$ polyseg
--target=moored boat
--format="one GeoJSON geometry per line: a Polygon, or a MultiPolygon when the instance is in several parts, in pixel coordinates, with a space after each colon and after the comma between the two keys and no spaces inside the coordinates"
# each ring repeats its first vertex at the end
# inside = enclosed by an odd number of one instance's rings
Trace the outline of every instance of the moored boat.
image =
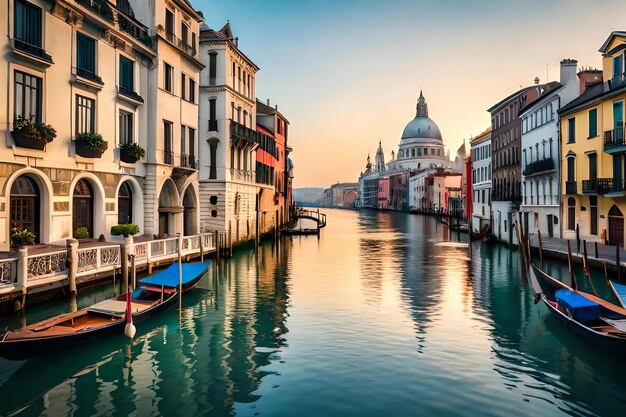
{"type": "Polygon", "coordinates": [[[593,295],[575,289],[550,276],[531,264],[529,269],[532,286],[537,296],[541,298],[552,314],[566,327],[596,346],[608,350],[626,354],[626,309],[608,302],[593,295]]]}
{"type": "MultiPolygon", "coordinates": [[[[8,331],[0,336],[0,357],[13,360],[22,360],[63,349],[72,348],[110,334],[122,334],[127,323],[126,312],[129,306],[132,313],[132,321],[138,323],[175,305],[181,282],[178,262],[169,267],[138,282],[139,287],[132,292],[129,301],[126,293],[114,298],[104,300],[89,307],[70,313],[63,314],[16,330],[8,331]]],[[[209,263],[182,264],[182,292],[192,290],[207,272],[209,263]]]]}

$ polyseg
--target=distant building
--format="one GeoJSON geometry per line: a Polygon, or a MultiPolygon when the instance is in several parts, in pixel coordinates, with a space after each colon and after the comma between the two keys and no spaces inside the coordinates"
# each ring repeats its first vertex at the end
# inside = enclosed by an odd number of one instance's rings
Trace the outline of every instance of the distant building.
{"type": "Polygon", "coordinates": [[[296,204],[303,206],[307,205],[308,206],[312,205],[316,206],[320,205],[320,203],[324,196],[324,188],[310,187],[305,187],[303,188],[297,188],[293,189],[293,199],[296,204]]]}
{"type": "Polygon", "coordinates": [[[527,233],[535,235],[539,229],[549,237],[561,237],[559,219],[560,215],[559,168],[559,119],[557,113],[559,109],[570,102],[579,95],[579,81],[576,75],[577,61],[570,59],[561,60],[560,75],[560,81],[557,86],[520,110],[520,117],[522,125],[522,198],[521,211],[523,215],[524,228],[527,233]]]}
{"type": "Polygon", "coordinates": [[[481,230],[486,224],[490,225],[491,193],[492,188],[491,183],[492,176],[491,155],[491,127],[484,132],[471,140],[471,148],[472,170],[471,178],[472,188],[472,195],[467,197],[472,197],[472,211],[471,230],[481,230]]]}

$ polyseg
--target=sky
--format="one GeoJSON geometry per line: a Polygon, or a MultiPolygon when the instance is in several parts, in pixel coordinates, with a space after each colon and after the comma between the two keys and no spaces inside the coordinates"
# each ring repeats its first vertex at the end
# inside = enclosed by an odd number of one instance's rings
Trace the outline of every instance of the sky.
{"type": "Polygon", "coordinates": [[[288,142],[293,149],[294,187],[327,187],[338,182],[356,182],[365,165],[368,152],[373,159],[380,140],[388,162],[392,150],[397,153],[403,128],[415,117],[416,102],[421,88],[428,104],[429,115],[441,129],[444,143],[453,157],[461,144],[485,130],[491,124],[487,108],[539,77],[542,82],[559,80],[559,61],[565,58],[577,59],[579,67],[601,67],[600,47],[613,30],[626,30],[626,1],[622,0],[375,0],[191,0],[194,7],[202,11],[208,26],[218,30],[229,20],[240,49],[261,68],[256,77],[256,95],[261,101],[269,98],[290,121],[288,142]]]}

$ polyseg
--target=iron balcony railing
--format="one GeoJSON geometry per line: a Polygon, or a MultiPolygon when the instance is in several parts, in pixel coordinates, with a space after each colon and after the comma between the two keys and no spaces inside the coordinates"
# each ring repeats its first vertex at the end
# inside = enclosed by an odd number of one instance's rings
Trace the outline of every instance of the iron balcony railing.
{"type": "Polygon", "coordinates": [[[577,181],[566,181],[566,194],[569,194],[573,195],[577,194],[577,181]]]}
{"type": "Polygon", "coordinates": [[[602,195],[612,193],[623,193],[626,188],[626,180],[621,179],[607,178],[596,178],[596,179],[583,180],[583,193],[590,194],[595,194],[602,195]]]}
{"type": "Polygon", "coordinates": [[[526,165],[525,169],[523,171],[523,175],[528,176],[539,172],[551,170],[555,169],[555,164],[553,158],[546,158],[544,159],[535,161],[530,163],[526,165]]]}
{"type": "Polygon", "coordinates": [[[164,156],[164,163],[169,165],[173,165],[174,161],[174,155],[173,151],[164,150],[163,152],[164,156]]]}
{"type": "Polygon", "coordinates": [[[191,57],[195,57],[197,50],[195,45],[190,45],[181,39],[176,37],[174,33],[168,30],[162,26],[157,26],[157,32],[163,36],[164,36],[167,41],[171,44],[179,49],[191,57]]]}
{"type": "Polygon", "coordinates": [[[183,167],[197,170],[199,166],[198,161],[194,155],[185,154],[181,154],[180,162],[180,166],[183,167]]]}
{"type": "Polygon", "coordinates": [[[141,103],[144,103],[144,100],[139,94],[132,90],[121,86],[118,86],[118,93],[141,103]]]}
{"type": "Polygon", "coordinates": [[[125,16],[121,13],[117,13],[117,19],[118,25],[120,30],[128,34],[134,38],[138,40],[146,46],[152,48],[153,44],[153,40],[146,28],[133,21],[130,17],[125,16]]]}
{"type": "Polygon", "coordinates": [[[49,63],[53,63],[52,58],[49,54],[46,53],[44,49],[38,46],[30,44],[19,39],[13,38],[12,43],[13,48],[22,52],[40,59],[49,63]]]}
{"type": "Polygon", "coordinates": [[[615,89],[621,87],[625,84],[626,84],[626,73],[622,73],[612,77],[610,81],[610,89],[615,89]]]}
{"type": "Polygon", "coordinates": [[[96,74],[93,72],[80,68],[76,67],[75,70],[75,74],[78,76],[102,85],[104,84],[101,77],[96,74]]]}
{"type": "Polygon", "coordinates": [[[258,143],[258,135],[256,131],[248,128],[245,126],[234,121],[231,121],[230,128],[230,134],[231,140],[237,140],[249,142],[251,144],[258,143]]]}
{"type": "Polygon", "coordinates": [[[115,22],[114,21],[114,14],[113,9],[110,4],[107,0],[77,0],[78,4],[86,7],[93,12],[99,16],[103,19],[111,23],[115,22]]]}
{"type": "Polygon", "coordinates": [[[623,125],[611,130],[604,132],[604,150],[607,151],[613,148],[622,146],[626,146],[624,134],[624,130],[623,125]]]}

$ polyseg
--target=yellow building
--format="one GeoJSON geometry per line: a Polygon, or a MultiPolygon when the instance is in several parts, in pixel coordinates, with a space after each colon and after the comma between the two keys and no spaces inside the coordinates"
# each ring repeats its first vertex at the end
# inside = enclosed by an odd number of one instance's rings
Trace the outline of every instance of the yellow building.
{"type": "Polygon", "coordinates": [[[603,58],[602,71],[587,71],[579,74],[583,94],[560,111],[562,189],[564,197],[562,201],[563,237],[567,239],[575,239],[577,227],[581,239],[624,246],[624,214],[626,210],[625,163],[626,143],[624,139],[624,102],[626,98],[626,73],[625,68],[626,32],[613,32],[600,48],[603,58]]]}

